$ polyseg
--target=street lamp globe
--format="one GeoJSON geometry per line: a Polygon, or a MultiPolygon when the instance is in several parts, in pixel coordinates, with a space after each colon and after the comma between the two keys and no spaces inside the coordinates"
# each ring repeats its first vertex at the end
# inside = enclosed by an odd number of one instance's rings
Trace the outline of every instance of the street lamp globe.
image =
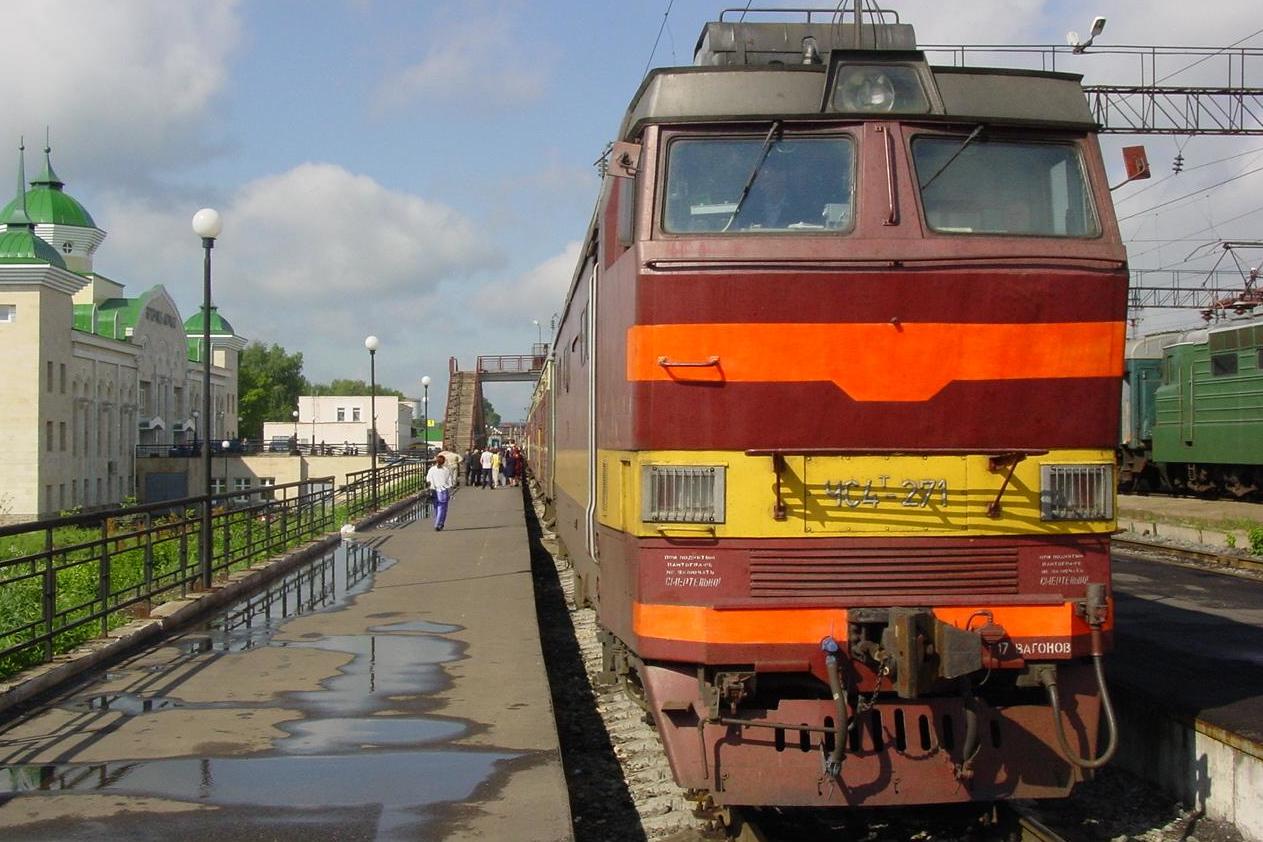
{"type": "Polygon", "coordinates": [[[196,234],[204,239],[216,239],[222,231],[222,219],[218,211],[210,208],[204,208],[197,211],[192,218],[192,228],[196,234]]]}
{"type": "Polygon", "coordinates": [[[380,344],[378,338],[373,335],[369,335],[364,341],[365,348],[372,353],[378,349],[380,344]]]}
{"type": "Polygon", "coordinates": [[[428,387],[432,382],[431,376],[426,375],[421,378],[421,382],[424,387],[428,387]]]}

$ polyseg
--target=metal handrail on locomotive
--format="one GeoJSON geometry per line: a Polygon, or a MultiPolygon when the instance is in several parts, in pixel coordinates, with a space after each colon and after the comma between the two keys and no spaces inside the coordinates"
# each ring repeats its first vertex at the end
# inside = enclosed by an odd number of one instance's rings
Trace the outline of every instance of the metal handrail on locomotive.
{"type": "Polygon", "coordinates": [[[622,679],[654,718],[677,781],[726,805],[883,805],[1063,796],[1117,747],[1100,661],[1113,641],[1109,538],[1115,527],[1115,467],[1128,274],[1092,119],[1077,74],[928,65],[910,27],[888,13],[854,23],[724,19],[705,25],[692,66],[653,69],[638,88],[608,157],[603,185],[530,414],[526,437],[533,471],[577,578],[577,599],[597,607],[609,675],[622,679]]]}

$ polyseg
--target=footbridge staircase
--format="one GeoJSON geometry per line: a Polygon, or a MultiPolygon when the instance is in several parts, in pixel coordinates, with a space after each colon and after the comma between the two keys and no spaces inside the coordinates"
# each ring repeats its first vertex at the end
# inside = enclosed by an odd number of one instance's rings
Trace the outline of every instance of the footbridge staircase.
{"type": "Polygon", "coordinates": [[[540,377],[548,352],[548,343],[536,343],[530,355],[483,355],[478,357],[473,370],[461,370],[457,358],[449,357],[449,382],[444,421],[444,448],[460,454],[468,448],[485,443],[482,383],[487,382],[534,382],[540,377]]]}

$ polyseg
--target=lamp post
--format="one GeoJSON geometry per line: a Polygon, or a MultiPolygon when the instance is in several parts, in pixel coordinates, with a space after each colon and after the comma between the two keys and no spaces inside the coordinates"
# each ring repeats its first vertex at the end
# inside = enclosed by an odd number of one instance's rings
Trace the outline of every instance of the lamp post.
{"type": "Polygon", "coordinates": [[[365,339],[364,344],[370,355],[370,417],[371,425],[370,446],[371,470],[370,477],[372,489],[372,507],[376,511],[379,505],[378,498],[377,465],[377,447],[378,435],[376,425],[375,400],[375,354],[379,346],[379,341],[376,336],[370,335],[365,339]]]}
{"type": "Polygon", "coordinates": [[[190,413],[194,423],[193,455],[197,455],[198,451],[199,428],[198,425],[200,412],[195,409],[190,413]]]}
{"type": "Polygon", "coordinates": [[[540,321],[536,319],[537,320],[532,320],[534,325],[537,329],[537,344],[542,344],[542,327],[540,321]]]}
{"type": "Polygon", "coordinates": [[[429,461],[428,418],[428,389],[431,382],[431,378],[427,374],[420,379],[423,387],[423,440],[424,444],[423,465],[428,465],[429,461]]]}
{"type": "Polygon", "coordinates": [[[298,444],[297,431],[299,416],[299,409],[292,410],[293,426],[293,445],[292,452],[296,454],[300,452],[298,444]]]}
{"type": "Polygon", "coordinates": [[[223,455],[224,467],[224,482],[223,491],[225,508],[227,508],[227,497],[229,490],[228,474],[229,472],[229,461],[228,456],[230,444],[229,440],[226,439],[221,442],[221,451],[223,455]]]}
{"type": "Polygon", "coordinates": [[[199,555],[202,588],[211,587],[212,575],[211,496],[212,492],[210,440],[211,406],[211,362],[210,339],[211,301],[211,251],[222,230],[222,218],[215,209],[203,208],[196,212],[192,219],[192,230],[201,238],[204,251],[202,326],[203,330],[201,351],[203,367],[202,417],[206,426],[202,456],[205,498],[202,514],[199,555]]]}

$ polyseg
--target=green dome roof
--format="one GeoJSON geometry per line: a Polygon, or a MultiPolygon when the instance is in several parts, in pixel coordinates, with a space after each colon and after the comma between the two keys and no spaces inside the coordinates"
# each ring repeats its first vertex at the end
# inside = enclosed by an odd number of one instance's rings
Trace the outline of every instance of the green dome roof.
{"type": "MultiPolygon", "coordinates": [[[[210,332],[214,335],[236,335],[230,323],[219,314],[216,307],[211,305],[210,332]]],[[[203,330],[202,312],[200,306],[197,312],[187,319],[184,325],[187,334],[191,336],[200,336],[203,330]]]]}
{"type": "MultiPolygon", "coordinates": [[[[95,222],[90,215],[77,200],[60,190],[49,187],[34,187],[26,192],[26,210],[33,223],[40,224],[51,224],[90,228],[96,228],[95,222]]],[[[17,202],[16,198],[0,212],[0,217],[7,215],[17,202]]]]}
{"type": "Polygon", "coordinates": [[[66,264],[56,249],[34,234],[33,230],[27,227],[10,224],[7,230],[0,234],[0,264],[47,264],[66,269],[66,264]]]}
{"type": "MultiPolygon", "coordinates": [[[[78,201],[63,191],[63,183],[52,169],[49,149],[46,145],[45,150],[46,161],[43,172],[31,182],[31,189],[25,192],[25,209],[31,221],[36,224],[51,224],[90,228],[96,228],[94,220],[78,201]]],[[[20,199],[16,198],[0,211],[0,219],[6,218],[19,203],[20,199]]]]}

